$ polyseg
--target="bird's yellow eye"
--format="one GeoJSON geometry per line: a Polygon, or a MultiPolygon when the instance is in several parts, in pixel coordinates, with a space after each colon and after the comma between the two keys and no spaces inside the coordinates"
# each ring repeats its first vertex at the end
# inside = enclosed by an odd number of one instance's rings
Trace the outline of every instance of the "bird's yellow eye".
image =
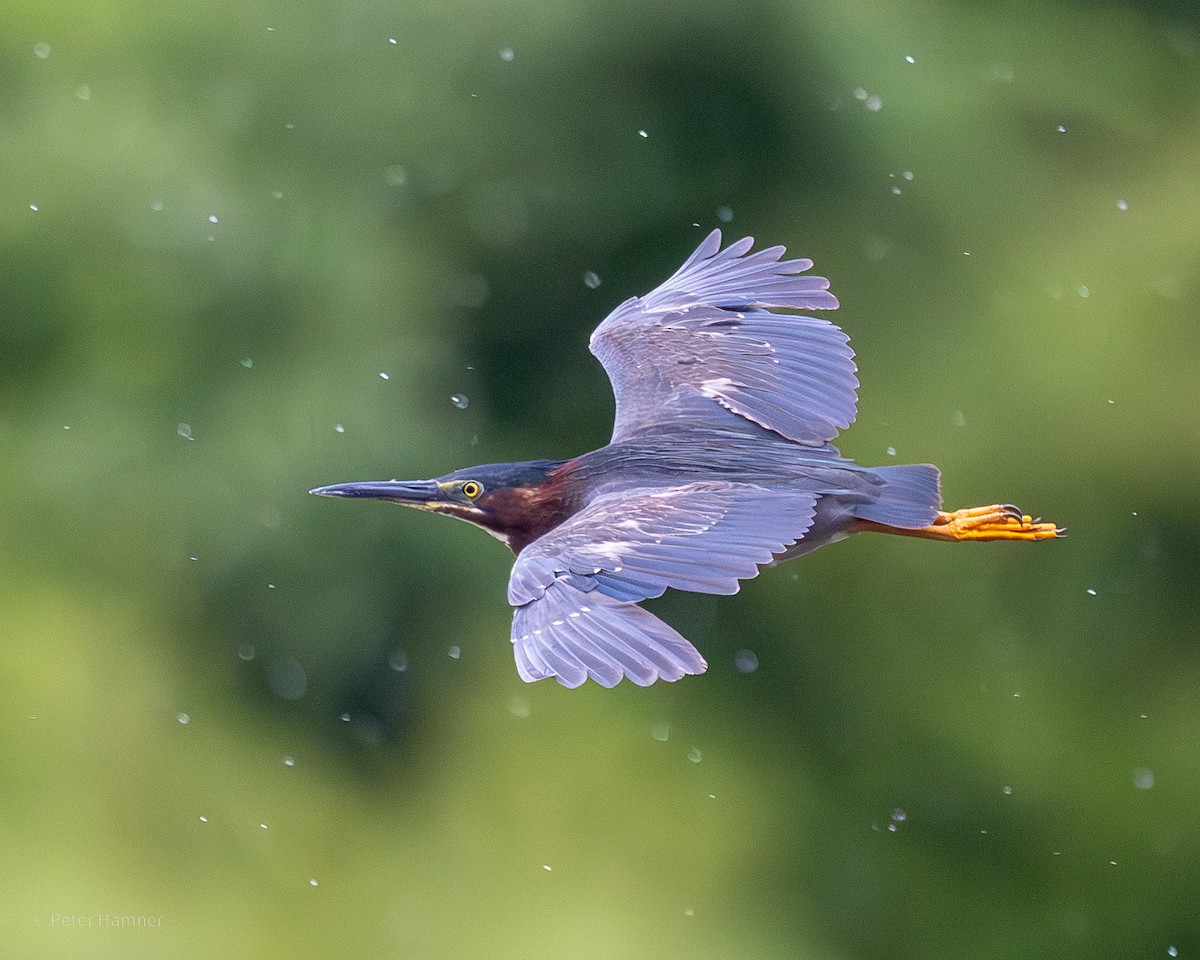
{"type": "Polygon", "coordinates": [[[472,500],[476,499],[482,492],[482,487],[477,481],[466,481],[461,488],[463,495],[472,500]]]}

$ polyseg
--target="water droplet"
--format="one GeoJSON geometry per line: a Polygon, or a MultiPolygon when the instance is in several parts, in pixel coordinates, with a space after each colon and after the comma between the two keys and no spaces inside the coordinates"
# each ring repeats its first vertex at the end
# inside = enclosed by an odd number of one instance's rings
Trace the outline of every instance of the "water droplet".
{"type": "Polygon", "coordinates": [[[188,440],[193,440],[192,429],[191,425],[186,423],[179,423],[177,426],[177,435],[188,440]]]}
{"type": "Polygon", "coordinates": [[[552,871],[552,867],[547,864],[543,864],[543,868],[546,872],[550,872],[552,871]]]}
{"type": "Polygon", "coordinates": [[[757,656],[754,651],[747,649],[742,649],[737,651],[734,657],[735,668],[741,673],[746,674],[754,672],[759,668],[759,661],[757,656]]]}
{"type": "Polygon", "coordinates": [[[268,662],[266,672],[267,685],[274,695],[285,700],[298,700],[304,695],[307,685],[307,675],[299,661],[291,657],[275,657],[268,662]]]}
{"type": "Polygon", "coordinates": [[[688,750],[687,757],[692,763],[699,764],[702,759],[702,751],[697,747],[693,746],[688,750]]]}
{"type": "Polygon", "coordinates": [[[906,55],[904,59],[907,63],[911,64],[915,64],[915,58],[910,55],[906,55]]]}
{"type": "Polygon", "coordinates": [[[451,658],[456,660],[460,659],[462,654],[461,647],[457,645],[453,645],[448,649],[448,654],[451,658]]]}
{"type": "Polygon", "coordinates": [[[209,821],[208,820],[207,816],[202,815],[198,818],[201,823],[206,823],[209,821]]]}
{"type": "Polygon", "coordinates": [[[251,661],[255,658],[256,649],[253,643],[244,643],[239,646],[237,653],[240,659],[244,661],[251,661]]]}
{"type": "Polygon", "coordinates": [[[881,96],[872,94],[865,101],[866,108],[873,112],[879,112],[883,107],[883,102],[881,96]]]}
{"type": "Polygon", "coordinates": [[[530,705],[528,699],[524,697],[515,695],[509,699],[508,708],[508,712],[515,717],[522,718],[527,718],[530,714],[530,705]]]}
{"type": "Polygon", "coordinates": [[[403,186],[407,184],[408,180],[408,172],[404,166],[396,164],[388,166],[385,171],[385,182],[390,186],[403,186]]]}
{"type": "Polygon", "coordinates": [[[265,823],[260,823],[259,825],[261,829],[265,830],[268,829],[268,825],[265,823]]]}
{"type": "Polygon", "coordinates": [[[159,200],[152,202],[151,207],[152,212],[162,212],[164,208],[164,202],[159,200]]]}
{"type": "Polygon", "coordinates": [[[1151,790],[1155,785],[1155,776],[1152,770],[1148,768],[1140,767],[1133,770],[1133,782],[1136,789],[1143,790],[1151,790]]]}
{"type": "Polygon", "coordinates": [[[1087,588],[1086,593],[1091,596],[1097,596],[1097,591],[1093,588],[1087,588]]]}
{"type": "Polygon", "coordinates": [[[378,374],[380,378],[386,381],[390,379],[390,377],[388,373],[382,371],[378,374]]]}
{"type": "Polygon", "coordinates": [[[240,365],[248,369],[253,367],[253,358],[246,357],[239,360],[240,365]]]}
{"type": "Polygon", "coordinates": [[[902,188],[897,185],[891,186],[891,193],[894,195],[902,195],[902,188]]]}
{"type": "Polygon", "coordinates": [[[914,177],[914,172],[907,170],[902,173],[903,178],[908,181],[913,181],[914,177]]]}
{"type": "Polygon", "coordinates": [[[953,415],[953,422],[956,427],[962,427],[966,425],[966,419],[964,413],[961,411],[955,411],[953,415]]]}
{"type": "Polygon", "coordinates": [[[339,719],[343,722],[350,722],[352,716],[347,712],[345,712],[340,715],[339,719]]]}
{"type": "Polygon", "coordinates": [[[894,458],[897,454],[896,448],[889,446],[886,450],[886,455],[894,458]]]}
{"type": "Polygon", "coordinates": [[[906,811],[902,808],[894,808],[891,813],[891,818],[894,823],[902,823],[906,821],[907,817],[906,811]]]}
{"type": "Polygon", "coordinates": [[[1176,946],[1172,945],[1167,948],[1167,954],[1169,957],[1174,958],[1178,956],[1178,949],[1176,946]]]}
{"type": "Polygon", "coordinates": [[[863,87],[859,87],[855,89],[853,94],[855,98],[861,101],[865,101],[868,95],[867,91],[863,87]]]}
{"type": "Polygon", "coordinates": [[[284,195],[283,191],[279,190],[272,191],[272,198],[278,200],[284,199],[284,195]]]}
{"type": "Polygon", "coordinates": [[[37,204],[30,204],[29,209],[34,212],[38,212],[39,208],[37,204]]]}
{"type": "Polygon", "coordinates": [[[601,284],[601,279],[598,274],[592,271],[587,271],[584,275],[583,279],[584,285],[590,289],[597,289],[601,284]]]}
{"type": "Polygon", "coordinates": [[[642,129],[638,129],[638,135],[642,138],[647,138],[648,134],[646,130],[642,129]]]}
{"type": "Polygon", "coordinates": [[[1127,201],[1123,199],[1118,199],[1116,203],[1117,209],[1121,211],[1126,211],[1128,207],[1127,201]]]}
{"type": "Polygon", "coordinates": [[[1077,288],[1077,293],[1079,297],[1083,298],[1087,298],[1090,292],[1088,287],[1085,285],[1079,285],[1077,288]]]}
{"type": "Polygon", "coordinates": [[[502,49],[501,48],[499,55],[501,60],[507,62],[512,62],[515,58],[515,52],[513,48],[507,47],[502,49]]]}
{"type": "Polygon", "coordinates": [[[283,759],[283,764],[288,767],[294,767],[296,762],[293,757],[289,756],[285,756],[283,759]]]}
{"type": "Polygon", "coordinates": [[[695,911],[693,907],[688,907],[684,909],[684,915],[690,917],[695,915],[695,911]]]}
{"type": "Polygon", "coordinates": [[[181,712],[177,714],[176,719],[180,724],[185,725],[189,723],[191,718],[186,712],[181,712]]]}
{"type": "Polygon", "coordinates": [[[216,224],[219,222],[219,218],[215,215],[209,215],[207,219],[209,223],[216,224]]]}
{"type": "Polygon", "coordinates": [[[1056,131],[1060,133],[1065,133],[1067,129],[1065,125],[1061,124],[1056,126],[1056,131]]]}
{"type": "Polygon", "coordinates": [[[457,393],[450,396],[450,401],[457,409],[466,409],[469,405],[469,399],[466,394],[457,393]]]}
{"type": "Polygon", "coordinates": [[[343,424],[337,423],[334,428],[336,432],[340,434],[344,434],[346,429],[343,424]]]}
{"type": "Polygon", "coordinates": [[[193,561],[197,561],[199,557],[195,556],[189,556],[189,560],[193,561]]]}
{"type": "Polygon", "coordinates": [[[403,652],[395,651],[389,659],[389,667],[396,672],[405,672],[408,667],[408,661],[406,656],[403,652]]]}
{"type": "Polygon", "coordinates": [[[666,721],[656,721],[651,728],[651,737],[658,742],[668,742],[670,734],[670,723],[666,721]]]}
{"type": "Polygon", "coordinates": [[[728,223],[732,221],[735,214],[730,206],[722,206],[717,209],[716,214],[718,220],[723,223],[728,223]]]}
{"type": "Polygon", "coordinates": [[[39,42],[34,45],[34,52],[36,57],[44,60],[51,54],[51,45],[46,42],[39,42]]]}
{"type": "Polygon", "coordinates": [[[314,887],[318,887],[318,880],[315,878],[310,878],[309,882],[310,886],[314,887]]]}
{"type": "Polygon", "coordinates": [[[396,45],[398,42],[397,38],[393,37],[389,37],[388,39],[388,43],[394,45],[396,45]]]}
{"type": "Polygon", "coordinates": [[[1007,796],[1013,794],[1013,788],[1009,785],[1004,785],[1002,792],[1007,796]]]}
{"type": "Polygon", "coordinates": [[[89,101],[92,93],[90,86],[86,84],[80,84],[75,91],[75,96],[82,101],[89,101]]]}

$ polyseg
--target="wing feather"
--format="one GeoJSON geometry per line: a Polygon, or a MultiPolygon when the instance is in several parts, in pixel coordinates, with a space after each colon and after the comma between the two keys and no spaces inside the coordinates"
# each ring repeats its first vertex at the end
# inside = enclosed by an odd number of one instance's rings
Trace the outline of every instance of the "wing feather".
{"type": "Polygon", "coordinates": [[[750,253],[754,238],[743,238],[722,249],[720,231],[713,231],[669,279],[645,296],[632,298],[617,308],[593,333],[590,347],[607,372],[617,399],[614,442],[645,429],[680,421],[717,420],[721,415],[712,402],[751,422],[800,443],[820,446],[854,421],[858,381],[847,336],[830,322],[805,315],[771,313],[771,309],[806,310],[835,309],[838,305],[825,278],[803,274],[813,266],[808,259],[782,260],[786,250],[781,245],[750,253]]]}
{"type": "Polygon", "coordinates": [[[609,491],[521,552],[510,576],[509,600],[515,607],[512,636],[518,671],[527,682],[552,676],[571,688],[590,678],[612,687],[624,676],[641,685],[702,672],[707,665],[693,646],[666,624],[636,605],[671,588],[725,594],[737,592],[739,580],[755,576],[759,568],[802,537],[814,519],[816,494],[790,489],[770,489],[747,483],[700,482],[673,487],[635,488],[609,491]]]}

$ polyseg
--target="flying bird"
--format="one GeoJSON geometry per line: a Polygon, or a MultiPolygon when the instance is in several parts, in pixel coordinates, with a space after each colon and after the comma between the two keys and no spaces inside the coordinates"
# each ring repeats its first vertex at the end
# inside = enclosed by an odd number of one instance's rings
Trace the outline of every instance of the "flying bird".
{"type": "Polygon", "coordinates": [[[508,583],[508,600],[514,608],[511,636],[518,673],[526,682],[550,678],[574,688],[589,679],[610,688],[626,677],[640,686],[702,673],[708,665],[693,644],[638,604],[672,589],[730,595],[763,567],[785,562],[856,533],[875,532],[946,541],[1043,540],[1065,532],[1005,504],[943,512],[938,468],[927,464],[867,467],[846,458],[830,443],[856,416],[858,380],[848,337],[837,325],[802,312],[838,308],[826,278],[809,275],[812,260],[786,258],[782,245],[754,251],[751,236],[721,248],[721,232],[715,229],[675,273],[651,293],[622,302],[593,332],[589,347],[605,369],[616,397],[615,427],[608,445],[574,458],[474,466],[428,480],[351,482],[319,487],[310,493],[332,497],[380,499],[466,520],[503,541],[517,557],[508,583]]]}

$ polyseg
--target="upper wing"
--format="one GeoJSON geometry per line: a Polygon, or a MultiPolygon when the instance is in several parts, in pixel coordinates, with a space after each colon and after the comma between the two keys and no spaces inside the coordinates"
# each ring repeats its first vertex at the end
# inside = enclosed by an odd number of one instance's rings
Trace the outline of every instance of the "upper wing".
{"type": "Polygon", "coordinates": [[[786,249],[780,245],[749,254],[754,238],[747,237],[720,250],[721,232],[715,229],[675,274],[648,295],[629,299],[609,315],[592,334],[590,347],[607,371],[617,402],[614,442],[648,426],[712,415],[712,401],[749,420],[797,442],[818,445],[832,439],[855,418],[858,382],[847,335],[828,321],[802,315],[770,313],[769,308],[834,309],[839,305],[824,277],[799,276],[813,266],[808,259],[780,260],[786,249]]]}
{"type": "Polygon", "coordinates": [[[641,685],[703,671],[706,665],[696,650],[674,630],[634,604],[662,594],[668,588],[726,594],[737,592],[739,580],[755,576],[760,566],[801,538],[813,522],[816,495],[791,489],[769,489],[749,484],[706,482],[666,488],[638,488],[605,494],[521,552],[511,574],[507,596],[515,608],[512,637],[519,671],[526,681],[554,675],[563,685],[576,686],[589,677],[609,687],[626,675],[641,685]]]}

